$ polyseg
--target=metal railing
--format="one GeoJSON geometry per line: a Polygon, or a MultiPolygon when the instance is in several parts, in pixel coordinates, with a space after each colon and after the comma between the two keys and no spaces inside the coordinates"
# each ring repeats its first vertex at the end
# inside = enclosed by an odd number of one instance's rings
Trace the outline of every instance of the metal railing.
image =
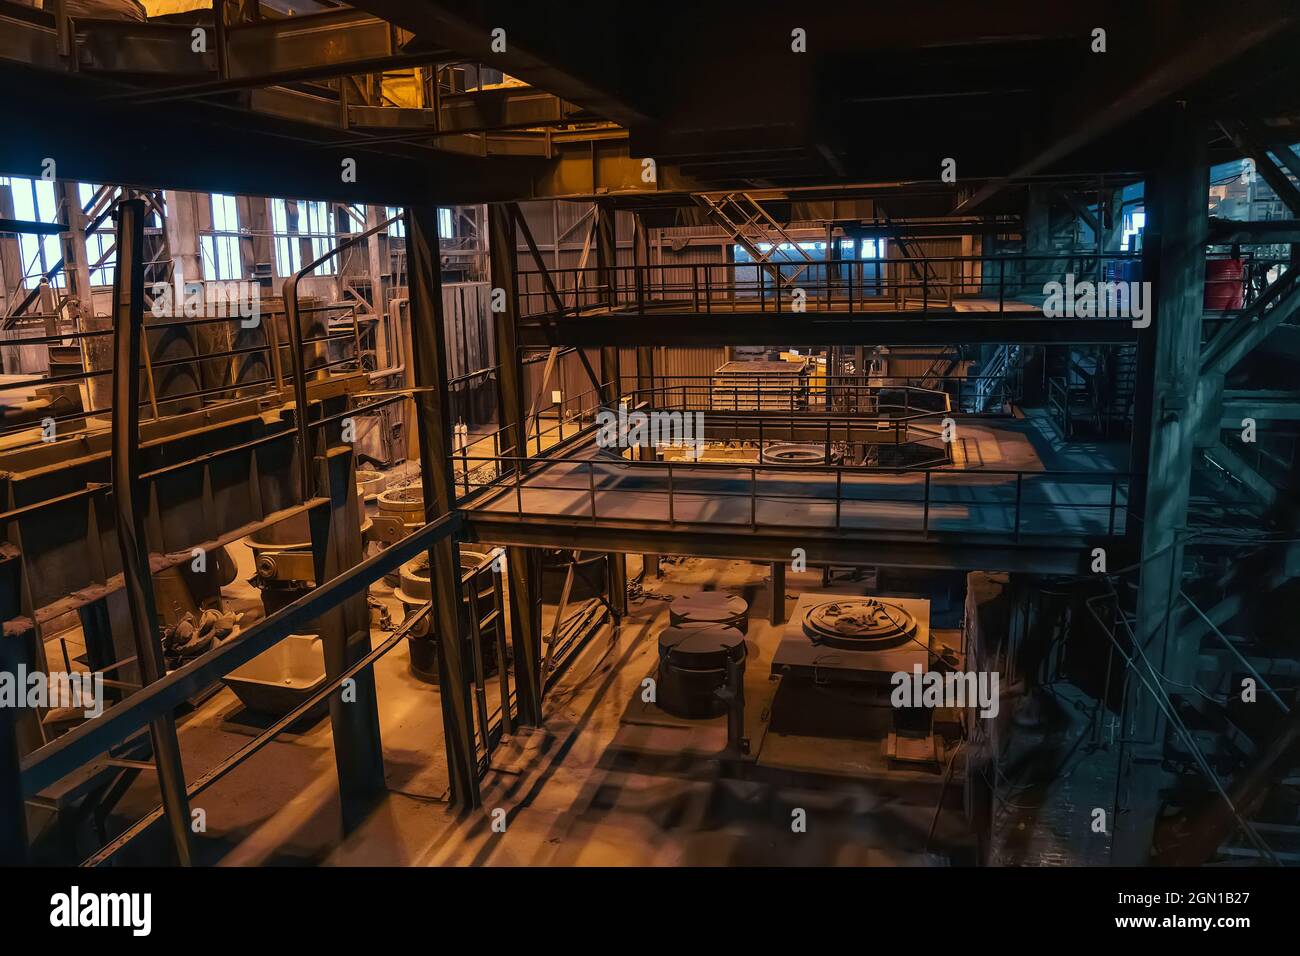
{"type": "Polygon", "coordinates": [[[623,376],[627,392],[657,408],[687,411],[705,411],[813,413],[834,412],[873,415],[908,415],[922,412],[960,410],[973,414],[1000,415],[1002,402],[1019,400],[1021,384],[1020,369],[1014,367],[999,374],[943,377],[853,376],[808,377],[797,384],[718,384],[712,376],[667,375],[655,377],[656,385],[638,390],[632,378],[623,376]],[[978,398],[984,407],[979,413],[971,412],[978,398]],[[923,381],[940,386],[930,388],[923,381]]]}
{"type": "MultiPolygon", "coordinates": [[[[196,338],[193,353],[174,358],[154,360],[145,352],[140,361],[146,393],[137,404],[142,409],[148,408],[153,419],[185,410],[176,406],[197,401],[196,407],[214,399],[245,397],[255,388],[268,392],[284,388],[282,353],[289,347],[280,343],[276,320],[284,313],[272,309],[260,314],[257,326],[242,326],[247,320],[238,316],[201,317],[182,321],[171,319],[149,323],[143,328],[147,338],[178,330],[193,330],[205,326],[234,325],[231,347],[202,351],[196,338]],[[185,391],[159,390],[157,383],[160,371],[190,367],[197,383],[207,377],[203,370],[222,360],[242,360],[265,355],[267,371],[253,378],[240,378],[234,369],[217,384],[185,391]],[[261,341],[248,345],[233,345],[240,332],[260,332],[261,341]]],[[[31,326],[21,321],[13,330],[18,336],[0,339],[0,349],[32,346],[77,344],[83,371],[5,380],[0,394],[62,385],[73,387],[113,377],[112,367],[84,370],[88,360],[87,346],[92,340],[112,338],[113,328],[46,332],[44,326],[31,326]],[[24,327],[40,327],[42,334],[22,338],[24,327]]],[[[319,361],[305,367],[304,374],[313,375],[348,366],[361,366],[361,344],[355,304],[331,303],[302,309],[304,313],[349,313],[350,321],[330,323],[324,334],[303,339],[301,345],[317,348],[319,361]],[[351,353],[333,357],[327,353],[335,344],[351,343],[351,353]]],[[[85,419],[110,414],[113,405],[94,406],[93,393],[87,388],[76,403],[70,396],[53,394],[43,399],[46,413],[34,419],[22,418],[0,424],[0,435],[30,430],[52,420],[56,427],[74,421],[80,429],[85,419]],[[62,410],[68,405],[78,406],[72,410],[62,410]]]]}
{"type": "Polygon", "coordinates": [[[715,463],[598,458],[552,458],[528,472],[526,459],[509,459],[509,473],[501,478],[468,483],[469,491],[457,503],[461,507],[528,517],[552,517],[591,522],[612,520],[682,527],[722,527],[788,531],[794,519],[804,528],[831,531],[877,530],[929,537],[934,532],[1008,536],[1017,542],[1026,536],[1113,536],[1126,534],[1131,474],[1091,471],[975,470],[823,464],[715,463]]]}
{"type": "Polygon", "coordinates": [[[1045,295],[1044,286],[1070,273],[1081,279],[1104,281],[1106,263],[1137,261],[1133,254],[1054,254],[1002,256],[938,256],[915,258],[821,259],[812,261],[695,263],[585,267],[518,271],[521,315],[577,316],[592,310],[618,309],[684,311],[703,313],[882,312],[952,313],[954,302],[964,296],[997,303],[997,314],[1016,304],[1031,317],[1045,295]],[[548,278],[562,303],[560,309],[547,286],[548,278]]]}
{"type": "MultiPolygon", "coordinates": [[[[278,611],[110,707],[101,714],[24,757],[20,784],[23,796],[29,798],[143,729],[154,719],[167,713],[293,633],[300,632],[327,610],[368,589],[369,585],[428,549],[435,542],[458,531],[459,519],[452,513],[419,528],[395,544],[347,570],[278,611]]],[[[401,627],[370,652],[325,683],[319,690],[249,743],[187,785],[189,798],[203,791],[252,756],[320,702],[337,693],[343,682],[368,668],[399,643],[431,609],[427,603],[413,613],[401,627]]],[[[89,865],[99,865],[163,816],[161,805],[85,861],[89,865]]]]}

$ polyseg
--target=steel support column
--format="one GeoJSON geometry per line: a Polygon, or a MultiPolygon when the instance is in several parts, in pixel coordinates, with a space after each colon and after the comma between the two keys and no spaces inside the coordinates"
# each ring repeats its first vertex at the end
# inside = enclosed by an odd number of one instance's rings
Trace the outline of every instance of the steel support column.
{"type": "MultiPolygon", "coordinates": [[[[609,203],[601,202],[596,204],[596,223],[597,283],[605,299],[612,309],[617,302],[617,255],[615,211],[609,203]]],[[[619,351],[617,346],[605,345],[600,348],[600,371],[605,403],[612,406],[621,398],[621,383],[619,377],[619,351]]]]}
{"type": "MultiPolygon", "coordinates": [[[[19,711],[13,707],[0,707],[0,866],[25,865],[27,854],[26,813],[21,784],[18,732],[19,711]]],[[[16,675],[20,662],[26,658],[21,649],[24,641],[16,635],[0,635],[0,674],[16,675]]]]}
{"type": "MultiPolygon", "coordinates": [[[[349,832],[364,820],[386,788],[376,691],[373,670],[368,668],[354,676],[352,684],[328,698],[344,831],[349,832]]],[[[329,503],[312,508],[308,515],[316,585],[321,586],[364,560],[359,504],[355,487],[353,449],[343,446],[328,449],[323,457],[315,458],[316,489],[329,503]]],[[[356,594],[316,619],[312,628],[320,634],[327,679],[335,679],[372,650],[368,604],[365,594],[356,594]]]]}
{"type": "MultiPolygon", "coordinates": [[[[499,421],[501,428],[507,429],[501,454],[524,458],[528,457],[528,439],[525,429],[522,376],[517,338],[518,300],[515,221],[511,211],[505,204],[489,204],[488,211],[489,274],[494,294],[500,289],[504,298],[504,311],[491,313],[496,358],[498,366],[497,378],[499,421]]],[[[506,462],[500,464],[502,474],[513,470],[514,463],[506,462]]]]}
{"type": "MultiPolygon", "coordinates": [[[[112,431],[112,487],[125,590],[142,684],[148,686],[166,675],[159,631],[141,499],[139,456],[139,408],[141,349],[143,334],[144,292],[143,229],[145,203],[133,198],[119,204],[116,215],[117,266],[114,273],[113,298],[114,347],[112,431]]],[[[153,752],[167,824],[180,864],[191,865],[190,814],[183,765],[173,714],[169,712],[150,722],[153,752]]]]}
{"type": "Polygon", "coordinates": [[[525,726],[540,726],[542,722],[541,707],[541,629],[539,589],[541,574],[539,548],[510,547],[507,552],[508,584],[508,597],[510,608],[510,622],[519,724],[525,726]]]}
{"type": "MultiPolygon", "coordinates": [[[[597,202],[595,221],[598,283],[611,309],[616,305],[618,280],[615,211],[609,202],[597,202]]],[[[605,345],[600,348],[600,372],[604,403],[611,407],[616,406],[622,397],[618,346],[605,345]]],[[[627,612],[626,589],[626,554],[610,552],[608,564],[608,581],[610,604],[619,620],[627,612]]]]}
{"type": "MultiPolygon", "coordinates": [[[[426,522],[451,512],[454,501],[454,477],[452,469],[451,429],[447,401],[447,375],[436,205],[420,205],[407,207],[406,226],[414,379],[420,456],[426,522]]],[[[449,781],[453,803],[466,810],[481,806],[474,724],[459,631],[459,559],[457,542],[450,537],[438,541],[429,551],[432,590],[439,651],[440,690],[449,781]]]]}
{"type": "MultiPolygon", "coordinates": [[[[1198,641],[1189,640],[1175,628],[1175,601],[1181,585],[1184,555],[1182,531],[1186,523],[1198,417],[1201,326],[1203,306],[1208,193],[1205,122],[1184,103],[1172,111],[1165,141],[1165,158],[1150,180],[1144,270],[1154,292],[1153,324],[1140,370],[1139,388],[1146,390],[1137,412],[1145,417],[1136,431],[1146,433],[1146,460],[1134,465],[1145,477],[1137,489],[1142,513],[1141,563],[1135,634],[1141,649],[1136,666],[1145,668],[1142,658],[1171,681],[1192,683],[1198,658],[1198,641]]],[[[1126,692],[1112,860],[1116,865],[1142,865],[1148,863],[1167,778],[1161,766],[1166,725],[1158,703],[1136,675],[1129,675],[1126,692]]],[[[1145,681],[1160,688],[1160,681],[1147,671],[1145,681]]]]}
{"type": "MultiPolygon", "coordinates": [[[[638,310],[643,309],[645,298],[644,290],[650,277],[649,268],[649,251],[648,238],[643,218],[639,213],[634,213],[633,257],[636,293],[638,310]]],[[[636,385],[638,401],[653,401],[654,377],[654,351],[652,346],[636,346],[636,385]]]]}
{"type": "Polygon", "coordinates": [[[785,603],[786,583],[786,566],[784,562],[773,562],[771,566],[769,622],[774,625],[782,624],[786,619],[785,603]]]}

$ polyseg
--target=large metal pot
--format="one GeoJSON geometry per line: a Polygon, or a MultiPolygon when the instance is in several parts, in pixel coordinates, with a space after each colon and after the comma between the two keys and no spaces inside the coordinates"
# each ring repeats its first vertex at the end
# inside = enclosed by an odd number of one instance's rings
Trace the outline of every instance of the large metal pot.
{"type": "MultiPolygon", "coordinates": [[[[410,671],[417,679],[433,684],[439,683],[438,655],[439,634],[437,629],[436,608],[408,634],[408,647],[410,654],[410,671]]],[[[394,595],[403,603],[407,618],[433,597],[427,556],[422,555],[402,565],[399,571],[399,585],[394,595]]],[[[479,633],[484,674],[495,673],[497,664],[496,646],[498,621],[494,619],[479,633]]],[[[461,601],[459,617],[462,640],[462,659],[472,668],[472,640],[469,630],[469,600],[466,594],[461,601]]],[[[481,568],[487,561],[487,553],[461,548],[460,553],[461,574],[481,568]]],[[[481,619],[493,604],[494,588],[491,579],[485,579],[480,583],[477,595],[478,612],[481,619]]]]}

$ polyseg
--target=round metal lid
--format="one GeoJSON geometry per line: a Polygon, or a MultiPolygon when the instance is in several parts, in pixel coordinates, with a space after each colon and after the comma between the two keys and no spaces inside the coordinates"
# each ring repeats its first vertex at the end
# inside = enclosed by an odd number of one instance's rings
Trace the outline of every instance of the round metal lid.
{"type": "Polygon", "coordinates": [[[748,608],[747,601],[735,595],[718,591],[696,591],[677,596],[673,600],[670,606],[671,615],[684,621],[700,622],[727,623],[744,616],[748,608]]]}
{"type": "Polygon", "coordinates": [[[666,628],[659,636],[659,652],[661,659],[671,659],[674,666],[701,669],[725,666],[727,661],[742,659],[746,653],[744,635],[734,627],[704,623],[689,623],[666,628]]]}
{"type": "Polygon", "coordinates": [[[813,643],[855,650],[874,650],[885,649],[900,645],[916,637],[919,625],[912,614],[898,604],[873,598],[848,598],[815,604],[804,614],[803,631],[813,643]]]}

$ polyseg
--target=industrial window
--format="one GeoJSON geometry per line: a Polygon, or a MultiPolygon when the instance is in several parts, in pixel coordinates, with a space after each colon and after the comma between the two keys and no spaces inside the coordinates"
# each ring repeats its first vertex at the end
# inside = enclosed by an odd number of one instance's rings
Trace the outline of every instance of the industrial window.
{"type": "MultiPolygon", "coordinates": [[[[337,233],[333,222],[331,204],[323,201],[296,201],[272,199],[272,218],[278,272],[282,276],[290,276],[303,268],[302,243],[306,239],[310,249],[310,261],[323,256],[337,245],[337,233]]],[[[335,274],[337,260],[332,257],[313,269],[313,274],[322,276],[335,274]]]]}
{"type": "Polygon", "coordinates": [[[399,217],[388,228],[388,236],[396,238],[405,238],[405,228],[404,211],[402,207],[390,206],[386,206],[385,220],[394,217],[399,217]]]}
{"type": "MultiPolygon", "coordinates": [[[[54,223],[58,221],[56,194],[53,181],[28,179],[21,177],[0,177],[0,186],[10,186],[16,219],[54,223]]],[[[25,288],[33,288],[39,284],[41,278],[63,255],[58,235],[39,236],[21,233],[18,238],[22,265],[22,281],[25,288]]],[[[63,287],[65,283],[62,271],[51,280],[54,286],[63,287]]]]}
{"type": "MultiPolygon", "coordinates": [[[[787,279],[787,285],[804,283],[810,289],[824,289],[826,281],[827,242],[823,241],[805,241],[797,244],[817,264],[804,266],[801,271],[797,266],[783,268],[782,273],[787,279]]],[[[771,294],[774,280],[770,273],[757,267],[744,265],[755,260],[743,246],[736,244],[733,248],[733,260],[737,265],[735,272],[736,296],[758,296],[761,281],[764,295],[771,294]]],[[[837,282],[847,283],[853,269],[853,280],[864,279],[865,294],[874,294],[867,284],[875,285],[880,267],[872,262],[858,267],[852,265],[857,249],[854,239],[839,239],[839,255],[842,263],[831,268],[837,282]]],[[[770,262],[791,263],[803,263],[804,257],[792,243],[782,243],[767,257],[770,262]]],[[[863,240],[861,244],[862,258],[875,258],[877,248],[875,240],[863,240]]],[[[756,246],[761,253],[769,254],[772,249],[771,243],[760,243],[756,246]]]]}
{"type": "Polygon", "coordinates": [[[1133,209],[1126,210],[1124,214],[1124,227],[1121,242],[1121,251],[1133,251],[1133,239],[1145,226],[1145,210],[1141,206],[1133,209]]]}
{"type": "Polygon", "coordinates": [[[883,260],[887,257],[885,248],[886,241],[883,237],[879,239],[861,239],[859,246],[859,258],[864,261],[856,278],[861,278],[862,295],[878,295],[883,293],[882,279],[884,275],[884,263],[876,260],[883,260]]]}
{"type": "MultiPolygon", "coordinates": [[[[440,240],[450,239],[454,233],[454,212],[452,208],[444,207],[438,207],[438,227],[440,240]]],[[[400,238],[405,237],[405,223],[404,218],[400,218],[389,227],[389,236],[400,238]]],[[[404,211],[403,207],[387,206],[385,218],[403,215],[404,211]]]]}
{"type": "Polygon", "coordinates": [[[359,204],[349,204],[340,207],[343,213],[342,221],[343,225],[342,231],[352,234],[356,234],[366,231],[366,206],[359,204]]]}
{"type": "Polygon", "coordinates": [[[240,229],[236,199],[232,196],[213,193],[211,197],[211,230],[201,235],[202,260],[204,278],[208,280],[236,280],[244,278],[239,248],[240,229]]]}
{"type": "MultiPolygon", "coordinates": [[[[108,286],[113,284],[116,261],[115,231],[112,219],[108,218],[98,229],[86,237],[87,258],[90,269],[90,279],[92,286],[108,286]]],[[[101,187],[95,184],[82,183],[78,184],[78,196],[83,209],[89,209],[101,187]]]]}

